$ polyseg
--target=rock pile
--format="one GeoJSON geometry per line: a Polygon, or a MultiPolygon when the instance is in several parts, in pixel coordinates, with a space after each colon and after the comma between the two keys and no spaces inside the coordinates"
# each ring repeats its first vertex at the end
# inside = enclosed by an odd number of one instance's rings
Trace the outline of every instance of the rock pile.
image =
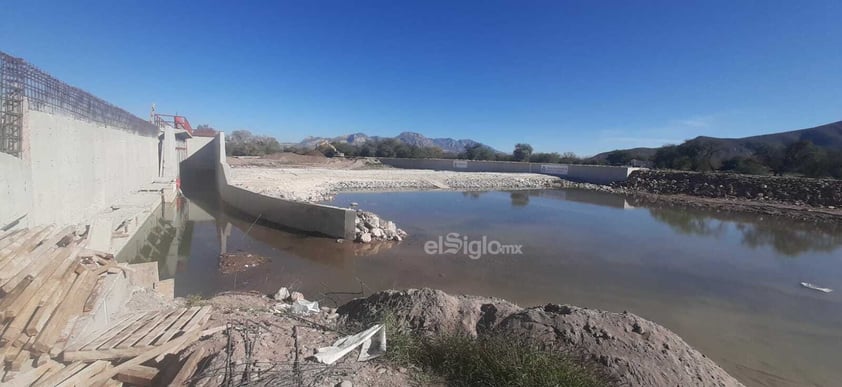
{"type": "Polygon", "coordinates": [[[394,222],[381,219],[374,213],[358,210],[357,209],[355,223],[356,223],[355,242],[370,243],[373,241],[400,241],[407,236],[407,233],[397,227],[394,222]]]}
{"type": "Polygon", "coordinates": [[[704,173],[673,171],[639,170],[631,173],[625,182],[615,183],[614,187],[620,190],[644,192],[656,194],[681,194],[711,198],[740,199],[774,202],[789,204],[833,208],[842,206],[842,180],[789,177],[758,176],[720,173],[704,173]]]}

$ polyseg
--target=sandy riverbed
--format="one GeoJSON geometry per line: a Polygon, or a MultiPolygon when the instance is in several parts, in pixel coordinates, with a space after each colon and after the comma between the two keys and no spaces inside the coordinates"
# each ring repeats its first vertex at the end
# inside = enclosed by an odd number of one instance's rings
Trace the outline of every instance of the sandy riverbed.
{"type": "Polygon", "coordinates": [[[440,189],[466,191],[530,189],[547,188],[562,185],[562,180],[556,177],[538,174],[514,173],[459,172],[384,168],[380,169],[360,169],[356,170],[317,168],[232,168],[232,185],[270,196],[294,200],[316,202],[328,200],[338,192],[378,191],[433,190],[440,189]]]}

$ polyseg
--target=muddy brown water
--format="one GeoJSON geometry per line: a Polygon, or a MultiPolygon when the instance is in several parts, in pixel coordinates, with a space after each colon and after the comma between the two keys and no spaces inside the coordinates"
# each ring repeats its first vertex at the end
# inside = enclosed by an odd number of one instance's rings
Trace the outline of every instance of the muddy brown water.
{"type": "Polygon", "coordinates": [[[212,191],[187,192],[188,199],[157,212],[121,259],[135,262],[157,260],[162,277],[175,277],[176,296],[209,295],[226,290],[256,290],[271,294],[281,286],[296,288],[325,305],[336,305],[359,295],[390,288],[433,287],[449,292],[501,297],[524,306],[564,303],[618,312],[630,311],[670,328],[748,386],[840,386],[842,350],[842,225],[815,225],[774,218],[653,206],[636,207],[618,195],[578,190],[541,190],[512,192],[420,192],[340,194],[332,203],[346,207],[352,202],[395,222],[411,235],[406,241],[391,244],[361,245],[275,229],[223,207],[212,191]],[[271,262],[241,273],[223,274],[216,269],[219,252],[240,250],[267,256],[271,262]],[[827,294],[800,287],[802,281],[837,290],[827,294]],[[513,254],[515,247],[501,254],[490,254],[503,245],[520,245],[521,254],[513,254]],[[467,238],[471,247],[467,250],[453,242],[467,238]],[[486,254],[476,257],[482,243],[485,236],[486,254]]]}

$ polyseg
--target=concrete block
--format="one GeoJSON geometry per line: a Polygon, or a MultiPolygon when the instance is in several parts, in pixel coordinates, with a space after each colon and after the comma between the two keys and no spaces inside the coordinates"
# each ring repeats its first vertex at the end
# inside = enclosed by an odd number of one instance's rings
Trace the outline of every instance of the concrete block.
{"type": "Polygon", "coordinates": [[[111,252],[112,226],[112,222],[109,218],[101,217],[97,217],[92,223],[89,233],[87,248],[98,251],[107,252],[111,252]]]}
{"type": "Polygon", "coordinates": [[[147,263],[130,264],[129,281],[131,285],[147,289],[154,289],[157,282],[159,282],[158,262],[145,262],[147,263]]]}
{"type": "Polygon", "coordinates": [[[164,280],[159,281],[154,284],[154,290],[166,299],[170,300],[174,299],[174,279],[170,279],[164,280]]]}

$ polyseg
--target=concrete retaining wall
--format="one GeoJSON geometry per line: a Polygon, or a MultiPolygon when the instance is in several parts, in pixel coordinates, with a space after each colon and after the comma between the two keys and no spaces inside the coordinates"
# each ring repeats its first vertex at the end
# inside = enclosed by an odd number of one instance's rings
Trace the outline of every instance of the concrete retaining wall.
{"type": "Polygon", "coordinates": [[[0,152],[0,227],[4,227],[18,219],[25,222],[25,217],[30,210],[32,205],[31,198],[31,177],[30,170],[26,162],[19,158],[0,152]]]}
{"type": "Polygon", "coordinates": [[[606,184],[618,181],[625,181],[631,172],[641,168],[606,166],[529,163],[519,162],[459,160],[447,159],[413,159],[379,158],[383,164],[406,169],[422,169],[475,172],[539,173],[557,176],[567,180],[598,184],[606,184]]]}
{"type": "Polygon", "coordinates": [[[187,143],[187,157],[181,163],[181,170],[206,171],[215,171],[217,152],[215,152],[213,146],[210,145],[217,137],[192,137],[187,143]]]}
{"type": "Polygon", "coordinates": [[[158,139],[153,135],[143,134],[82,120],[59,114],[52,114],[29,110],[24,110],[22,157],[9,159],[9,155],[1,154],[0,165],[4,189],[0,194],[0,201],[4,207],[0,212],[0,226],[7,225],[21,215],[26,215],[18,226],[23,227],[54,223],[60,225],[76,223],[88,218],[104,208],[116,202],[124,195],[154,181],[158,175],[158,139]]]}
{"type": "Polygon", "coordinates": [[[350,239],[354,239],[356,211],[331,206],[285,200],[264,195],[234,186],[228,183],[231,173],[230,168],[225,159],[225,146],[224,133],[219,133],[210,144],[214,152],[217,186],[220,196],[225,203],[247,215],[285,227],[298,230],[326,235],[330,237],[350,239]]]}

